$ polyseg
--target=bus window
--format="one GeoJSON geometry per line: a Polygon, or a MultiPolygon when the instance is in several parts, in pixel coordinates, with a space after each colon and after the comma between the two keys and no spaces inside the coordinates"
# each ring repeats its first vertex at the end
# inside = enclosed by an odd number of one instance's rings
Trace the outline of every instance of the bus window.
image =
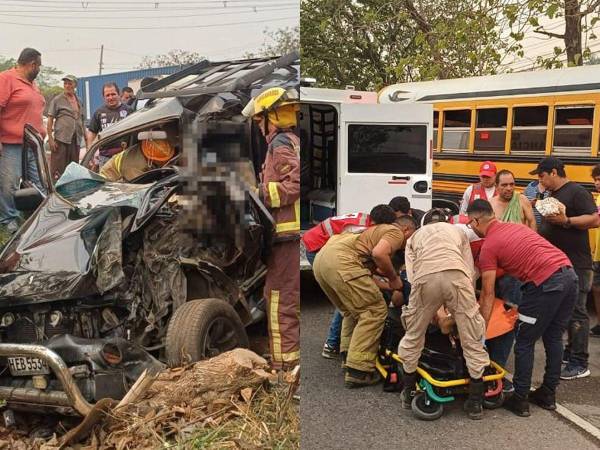
{"type": "Polygon", "coordinates": [[[477,110],[477,119],[475,141],[475,151],[499,153],[504,153],[507,123],[507,108],[492,108],[488,109],[481,109],[477,110]]]}
{"type": "Polygon", "coordinates": [[[583,105],[579,106],[557,106],[555,119],[553,153],[557,155],[570,156],[590,156],[591,146],[594,106],[589,105],[583,105]]]}
{"type": "Polygon", "coordinates": [[[439,111],[434,111],[434,117],[433,115],[434,120],[433,129],[433,146],[437,151],[437,146],[438,140],[437,142],[438,137],[439,121],[439,111]]]}
{"type": "Polygon", "coordinates": [[[511,152],[524,154],[543,155],[545,151],[548,114],[548,106],[534,106],[532,107],[515,107],[513,115],[513,124],[511,140],[511,152]]]}
{"type": "Polygon", "coordinates": [[[419,125],[383,125],[351,124],[348,128],[348,172],[353,173],[417,174],[426,174],[428,151],[427,136],[427,127],[419,125]]]}
{"type": "Polygon", "coordinates": [[[465,152],[469,149],[469,141],[471,117],[471,110],[466,109],[464,110],[450,110],[444,111],[444,120],[442,142],[442,149],[445,150],[465,152]]]}

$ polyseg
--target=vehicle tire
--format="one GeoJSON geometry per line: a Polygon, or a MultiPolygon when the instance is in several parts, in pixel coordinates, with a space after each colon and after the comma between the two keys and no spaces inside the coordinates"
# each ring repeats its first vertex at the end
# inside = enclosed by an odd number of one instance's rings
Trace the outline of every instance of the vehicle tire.
{"type": "Polygon", "coordinates": [[[430,399],[425,392],[418,392],[414,397],[411,406],[414,414],[419,420],[431,421],[439,419],[443,413],[443,404],[434,401],[430,399]]]}
{"type": "Polygon", "coordinates": [[[170,320],[167,332],[166,343],[166,354],[167,362],[170,367],[179,366],[187,362],[193,362],[212,357],[224,352],[239,347],[247,348],[249,344],[248,338],[244,326],[234,308],[224,300],[212,298],[189,301],[177,309],[170,320]]]}
{"type": "Polygon", "coordinates": [[[486,409],[491,409],[489,410],[500,408],[503,404],[505,398],[503,392],[499,392],[501,393],[497,395],[492,397],[485,397],[483,401],[483,407],[486,409]]]}

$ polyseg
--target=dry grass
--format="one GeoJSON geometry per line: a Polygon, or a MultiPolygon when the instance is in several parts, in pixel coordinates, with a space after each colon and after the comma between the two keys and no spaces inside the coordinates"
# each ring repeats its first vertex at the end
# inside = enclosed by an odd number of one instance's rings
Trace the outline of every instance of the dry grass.
{"type": "Polygon", "coordinates": [[[207,361],[202,361],[188,367],[163,371],[141,401],[116,410],[112,409],[92,429],[91,435],[82,436],[79,443],[71,442],[60,448],[60,439],[56,437],[44,443],[37,441],[34,446],[30,440],[25,448],[36,448],[42,450],[55,450],[59,448],[93,450],[202,449],[300,449],[300,439],[298,405],[292,399],[296,376],[274,376],[265,370],[267,366],[264,360],[248,350],[237,349],[207,361]]]}

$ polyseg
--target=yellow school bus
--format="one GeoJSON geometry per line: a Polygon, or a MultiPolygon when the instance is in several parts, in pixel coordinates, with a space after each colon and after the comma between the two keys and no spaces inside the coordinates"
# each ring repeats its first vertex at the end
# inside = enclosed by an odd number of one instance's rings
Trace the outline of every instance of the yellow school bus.
{"type": "Polygon", "coordinates": [[[594,192],[591,174],[591,167],[599,162],[598,157],[600,130],[600,65],[447,80],[397,84],[386,87],[379,92],[379,103],[432,103],[434,108],[433,169],[433,206],[449,206],[456,210],[462,194],[468,185],[478,181],[479,167],[482,161],[490,160],[496,163],[498,170],[509,169],[515,174],[517,186],[522,189],[535,177],[528,174],[544,156],[553,155],[562,159],[566,166],[567,177],[594,192]]]}

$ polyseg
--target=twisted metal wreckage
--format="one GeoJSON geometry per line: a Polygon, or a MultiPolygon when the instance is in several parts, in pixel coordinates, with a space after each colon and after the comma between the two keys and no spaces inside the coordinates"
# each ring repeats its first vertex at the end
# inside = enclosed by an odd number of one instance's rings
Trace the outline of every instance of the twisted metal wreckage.
{"type": "Polygon", "coordinates": [[[263,263],[273,225],[271,216],[254,193],[255,175],[264,156],[265,145],[252,125],[241,120],[240,111],[248,100],[260,90],[273,86],[297,86],[299,81],[298,53],[280,57],[218,63],[203,62],[147,86],[137,97],[150,99],[145,107],[101,133],[80,164],[71,164],[56,185],[51,184],[41,139],[33,129],[26,126],[24,162],[34,157],[42,182],[41,189],[25,178],[15,198],[17,206],[30,215],[0,253],[0,397],[13,409],[51,410],[85,415],[99,398],[121,398],[144,370],[162,367],[162,360],[172,365],[182,363],[187,352],[193,360],[249,344],[244,327],[254,322],[266,271],[263,263]],[[179,142],[177,156],[160,169],[151,170],[129,183],[109,182],[87,168],[99,146],[123,142],[127,146],[135,145],[137,132],[175,123],[179,142]]]}

